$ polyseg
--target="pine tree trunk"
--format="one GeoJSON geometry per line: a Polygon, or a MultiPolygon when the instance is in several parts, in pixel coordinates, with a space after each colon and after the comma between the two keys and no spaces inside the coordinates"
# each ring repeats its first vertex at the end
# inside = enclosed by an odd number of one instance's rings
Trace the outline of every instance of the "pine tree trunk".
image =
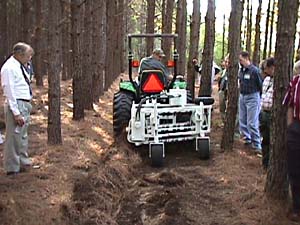
{"type": "Polygon", "coordinates": [[[252,31],[252,0],[248,0],[247,3],[248,3],[247,6],[247,36],[246,45],[246,49],[249,53],[251,56],[251,47],[252,31]]]}
{"type": "Polygon", "coordinates": [[[116,71],[114,74],[113,81],[112,79],[111,84],[120,74],[120,73],[124,72],[124,56],[126,55],[123,55],[125,43],[125,22],[124,17],[125,19],[124,13],[125,9],[124,4],[124,0],[118,0],[117,9],[117,24],[116,22],[117,30],[117,34],[115,42],[115,46],[117,46],[114,48],[115,54],[114,52],[115,57],[115,61],[119,63],[117,63],[116,71]]]}
{"type": "Polygon", "coordinates": [[[62,80],[67,80],[71,78],[72,76],[71,77],[70,53],[71,48],[70,43],[70,0],[61,0],[62,10],[62,58],[62,80]]]}
{"type": "Polygon", "coordinates": [[[8,25],[7,27],[7,0],[2,0],[0,3],[0,67],[1,67],[4,61],[8,56],[9,49],[8,45],[7,34],[8,25]]]}
{"type": "Polygon", "coordinates": [[[176,26],[176,32],[178,35],[178,43],[179,43],[177,47],[179,55],[178,63],[177,66],[177,70],[178,74],[185,75],[186,73],[186,37],[187,17],[187,5],[186,0],[180,0],[182,1],[178,1],[177,6],[176,26]]]}
{"type": "Polygon", "coordinates": [[[51,0],[42,0],[42,19],[43,17],[42,26],[42,35],[41,46],[42,48],[40,49],[41,53],[42,63],[42,75],[48,75],[48,70],[47,72],[48,64],[48,59],[47,52],[48,40],[47,36],[48,26],[47,19],[49,16],[49,1],[51,0]]]}
{"type": "Polygon", "coordinates": [[[100,2],[96,0],[93,0],[94,7],[93,8],[95,9],[93,21],[93,37],[92,35],[94,45],[93,52],[92,62],[93,68],[93,96],[94,102],[98,102],[99,100],[100,95],[103,94],[104,87],[103,83],[104,83],[103,77],[104,78],[106,48],[105,46],[106,40],[105,31],[104,33],[105,25],[106,9],[105,5],[106,3],[104,1],[100,2]]]}
{"type": "MultiPolygon", "coordinates": [[[[155,0],[147,0],[147,16],[146,29],[146,33],[154,33],[154,26],[155,8],[155,0]]],[[[154,39],[152,38],[147,38],[146,41],[146,45],[147,55],[151,55],[152,52],[154,47],[154,39]]]]}
{"type": "Polygon", "coordinates": [[[116,42],[116,32],[115,28],[116,12],[117,6],[115,1],[107,1],[106,4],[106,16],[107,20],[106,27],[106,33],[107,37],[106,42],[106,52],[105,73],[105,83],[104,90],[107,91],[112,82],[116,75],[114,74],[117,72],[115,64],[115,56],[114,54],[116,45],[115,40],[116,42]]]}
{"type": "Polygon", "coordinates": [[[228,47],[230,56],[229,57],[230,62],[229,66],[228,83],[228,102],[225,120],[221,143],[221,148],[226,151],[232,150],[233,146],[234,138],[234,133],[237,110],[238,95],[238,91],[237,78],[239,66],[239,55],[241,43],[241,25],[242,19],[243,5],[240,0],[231,0],[231,6],[232,10],[230,15],[229,24],[229,35],[228,42],[229,40],[228,47]]]}
{"type": "Polygon", "coordinates": [[[83,95],[85,96],[84,107],[84,108],[88,110],[92,110],[93,109],[93,105],[92,84],[92,69],[91,65],[92,61],[91,54],[93,46],[92,45],[92,9],[91,5],[92,1],[86,1],[84,7],[85,5],[84,16],[84,26],[82,40],[83,46],[83,66],[82,64],[84,76],[83,85],[84,92],[83,95]]]}
{"type": "Polygon", "coordinates": [[[222,41],[222,59],[226,58],[225,57],[225,40],[226,26],[226,20],[225,15],[224,13],[223,20],[223,26],[222,41]]]}
{"type": "Polygon", "coordinates": [[[49,60],[48,69],[49,73],[48,86],[48,125],[47,129],[48,137],[48,144],[55,145],[62,143],[61,128],[60,103],[61,92],[60,91],[60,68],[61,64],[58,56],[61,50],[60,45],[60,27],[59,22],[60,14],[59,16],[60,8],[60,1],[49,1],[49,15],[48,20],[49,24],[48,37],[49,41],[48,56],[49,60]]]}
{"type": "MultiPolygon", "coordinates": [[[[172,33],[172,19],[174,4],[174,0],[168,0],[166,1],[165,12],[162,14],[164,15],[162,25],[162,33],[172,33]]],[[[171,46],[172,42],[169,38],[165,39],[162,39],[161,44],[163,50],[166,56],[166,59],[169,59],[171,56],[171,46]]]]}
{"type": "Polygon", "coordinates": [[[214,53],[215,35],[215,0],[208,0],[208,6],[207,13],[205,19],[205,34],[204,47],[202,61],[201,82],[199,93],[199,96],[211,96],[212,90],[212,75],[213,60],[214,53]]]}
{"type": "Polygon", "coordinates": [[[266,59],[267,55],[267,47],[269,30],[270,18],[270,14],[271,0],[268,0],[268,4],[267,15],[266,19],[265,34],[264,44],[263,55],[263,59],[266,59]]]}
{"type": "Polygon", "coordinates": [[[269,170],[268,168],[267,179],[265,189],[267,196],[273,199],[286,200],[288,196],[287,164],[286,136],[287,122],[286,118],[287,112],[287,108],[282,106],[282,102],[293,70],[292,65],[293,65],[294,47],[297,18],[299,4],[299,0],[291,0],[287,1],[279,1],[278,22],[275,52],[276,64],[274,75],[273,113],[272,114],[270,155],[269,170]]]}
{"type": "Polygon", "coordinates": [[[33,10],[33,4],[32,0],[22,0],[22,33],[23,39],[26,43],[31,44],[32,40],[31,42],[33,31],[33,18],[35,18],[31,15],[34,15],[33,10]]]}
{"type": "Polygon", "coordinates": [[[80,25],[82,16],[81,13],[81,0],[73,0],[71,1],[72,35],[72,43],[73,61],[74,69],[73,76],[73,80],[72,84],[73,88],[73,119],[75,120],[79,120],[84,118],[84,108],[83,83],[84,78],[83,76],[81,58],[82,51],[82,47],[80,42],[81,36],[81,27],[80,25]]]}
{"type": "Polygon", "coordinates": [[[35,9],[36,7],[35,14],[35,23],[36,21],[35,28],[35,44],[36,46],[35,51],[35,55],[33,59],[34,68],[36,83],[37,86],[43,86],[43,72],[42,67],[43,63],[42,58],[42,52],[43,46],[42,48],[43,41],[42,43],[43,38],[42,37],[43,27],[43,23],[42,4],[42,0],[35,0],[35,9]]]}
{"type": "Polygon", "coordinates": [[[269,48],[268,57],[270,57],[272,53],[272,44],[273,40],[272,42],[273,36],[274,22],[275,8],[276,4],[275,0],[273,0],[273,5],[271,15],[270,30],[269,44],[269,48]]]}
{"type": "Polygon", "coordinates": [[[260,58],[260,44],[261,46],[260,37],[261,32],[260,29],[261,14],[262,6],[262,0],[259,0],[259,5],[257,11],[256,17],[255,34],[254,48],[252,60],[253,64],[257,66],[258,64],[259,66],[260,58]]]}
{"type": "Polygon", "coordinates": [[[200,0],[193,0],[193,12],[191,20],[190,29],[190,37],[189,56],[187,66],[187,84],[193,98],[194,98],[195,94],[194,85],[195,87],[195,77],[196,73],[191,59],[198,58],[199,53],[198,50],[199,46],[200,28],[201,15],[200,14],[200,0]]]}

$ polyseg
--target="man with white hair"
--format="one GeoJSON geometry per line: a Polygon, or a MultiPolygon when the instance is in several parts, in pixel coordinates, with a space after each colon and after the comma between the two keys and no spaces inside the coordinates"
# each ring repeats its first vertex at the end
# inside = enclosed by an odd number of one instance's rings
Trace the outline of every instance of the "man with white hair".
{"type": "Polygon", "coordinates": [[[32,93],[29,80],[30,76],[25,67],[31,59],[34,53],[34,52],[31,46],[25,43],[19,42],[13,46],[13,55],[7,59],[1,69],[1,82],[6,100],[4,105],[6,129],[6,133],[4,149],[4,168],[7,175],[15,175],[20,172],[23,168],[32,164],[32,163],[28,155],[28,137],[27,130],[29,125],[31,106],[30,102],[32,97],[32,93]]]}

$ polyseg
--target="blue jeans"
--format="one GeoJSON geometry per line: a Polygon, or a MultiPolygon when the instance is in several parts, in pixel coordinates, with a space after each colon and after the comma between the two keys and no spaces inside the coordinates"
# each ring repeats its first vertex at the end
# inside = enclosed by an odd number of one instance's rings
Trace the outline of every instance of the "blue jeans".
{"type": "Polygon", "coordinates": [[[255,92],[255,93],[243,95],[244,94],[240,94],[239,99],[239,125],[240,133],[245,136],[246,141],[251,141],[253,147],[261,149],[261,142],[259,128],[259,123],[260,103],[261,99],[260,98],[260,94],[259,92],[255,92]]]}

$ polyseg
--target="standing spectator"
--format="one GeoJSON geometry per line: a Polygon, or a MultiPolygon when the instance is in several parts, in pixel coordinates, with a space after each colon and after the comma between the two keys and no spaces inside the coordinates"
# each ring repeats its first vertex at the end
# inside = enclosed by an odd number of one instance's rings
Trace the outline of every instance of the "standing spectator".
{"type": "Polygon", "coordinates": [[[240,94],[239,99],[239,124],[240,132],[244,138],[245,144],[252,144],[252,148],[258,153],[261,154],[261,144],[259,128],[260,97],[260,95],[262,88],[262,79],[258,68],[251,63],[249,53],[245,51],[242,51],[239,56],[239,59],[241,66],[239,73],[240,94]]]}
{"type": "Polygon", "coordinates": [[[220,78],[219,87],[219,104],[221,116],[224,122],[226,109],[227,101],[228,82],[228,74],[229,60],[229,56],[226,56],[224,60],[224,69],[220,78]]]}
{"type": "Polygon", "coordinates": [[[287,138],[287,156],[288,172],[291,190],[292,196],[292,209],[288,216],[290,220],[296,221],[300,221],[300,137],[300,87],[300,69],[300,60],[294,65],[294,76],[290,84],[287,92],[283,101],[283,105],[288,106],[288,112],[287,119],[288,117],[287,138]]]}
{"type": "MultiPolygon", "coordinates": [[[[215,77],[221,70],[221,68],[213,61],[212,71],[211,80],[211,92],[213,89],[213,84],[215,77]]],[[[198,61],[197,59],[193,59],[192,62],[194,65],[194,67],[195,71],[199,73],[200,74],[199,77],[199,83],[200,81],[199,86],[201,82],[201,77],[202,65],[200,65],[199,66],[198,61]]]]}
{"type": "Polygon", "coordinates": [[[273,100],[273,78],[275,67],[275,60],[272,56],[271,58],[266,59],[264,63],[264,67],[262,67],[264,76],[265,78],[263,82],[262,93],[261,102],[260,123],[260,130],[262,138],[262,164],[265,169],[267,169],[269,162],[269,153],[270,137],[271,115],[272,106],[273,100]]]}
{"type": "Polygon", "coordinates": [[[25,43],[19,42],[13,46],[13,55],[6,61],[1,69],[1,81],[4,92],[4,95],[6,99],[4,107],[6,127],[6,138],[4,148],[4,168],[7,175],[14,175],[20,172],[22,166],[30,166],[32,163],[28,155],[28,136],[27,131],[29,124],[31,107],[30,101],[32,97],[32,94],[30,86],[29,75],[25,68],[25,66],[31,59],[34,52],[31,46],[25,43]]]}

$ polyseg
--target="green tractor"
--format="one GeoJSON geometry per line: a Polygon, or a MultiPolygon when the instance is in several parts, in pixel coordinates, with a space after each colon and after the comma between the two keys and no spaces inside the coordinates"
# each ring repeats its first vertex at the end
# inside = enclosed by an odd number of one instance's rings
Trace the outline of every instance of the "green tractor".
{"type": "Polygon", "coordinates": [[[179,56],[176,49],[177,34],[130,34],[128,37],[128,49],[129,81],[120,81],[118,92],[114,94],[113,105],[113,128],[115,137],[125,134],[129,143],[131,143],[137,146],[144,145],[149,145],[149,155],[153,166],[158,167],[163,165],[165,154],[165,143],[174,142],[192,141],[195,142],[195,150],[198,152],[201,159],[208,159],[210,155],[210,139],[208,135],[210,131],[211,121],[211,110],[214,99],[210,97],[197,98],[193,101],[189,92],[186,88],[186,83],[183,79],[183,76],[177,74],[177,62],[179,56]],[[164,84],[164,75],[162,71],[155,69],[142,71],[137,80],[133,79],[132,68],[139,65],[133,60],[132,43],[132,38],[168,38],[173,40],[174,51],[173,54],[173,77],[169,84],[164,84]]]}

